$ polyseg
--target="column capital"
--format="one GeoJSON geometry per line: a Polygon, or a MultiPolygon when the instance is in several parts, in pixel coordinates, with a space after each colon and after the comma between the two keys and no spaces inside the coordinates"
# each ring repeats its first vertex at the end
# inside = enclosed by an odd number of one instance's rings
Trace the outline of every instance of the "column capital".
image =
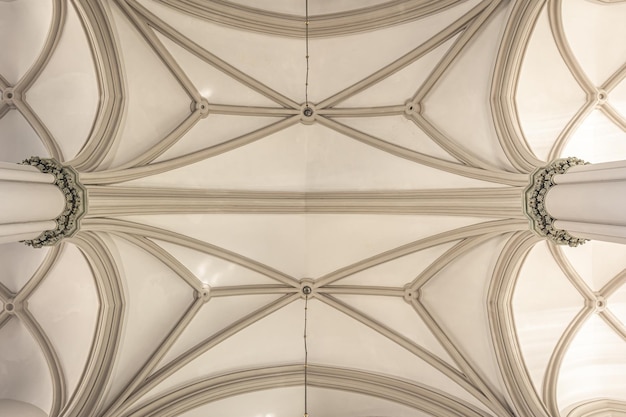
{"type": "Polygon", "coordinates": [[[546,166],[540,167],[530,174],[529,185],[525,190],[523,195],[524,203],[523,201],[524,212],[530,221],[531,229],[540,236],[544,237],[558,244],[567,245],[574,247],[584,243],[588,240],[586,239],[578,238],[571,235],[565,230],[555,228],[554,223],[557,219],[553,218],[546,209],[545,204],[546,195],[549,189],[556,185],[553,180],[553,177],[558,174],[563,174],[572,167],[579,165],[584,165],[589,163],[577,158],[571,157],[555,160],[546,166]]]}
{"type": "Polygon", "coordinates": [[[86,203],[87,194],[85,188],[79,183],[78,174],[72,167],[64,165],[54,159],[41,158],[34,156],[23,161],[22,164],[34,166],[42,172],[54,175],[54,183],[60,190],[65,198],[65,207],[62,213],[55,220],[57,226],[53,229],[42,232],[37,238],[22,241],[28,245],[37,248],[44,246],[53,246],[64,238],[72,236],[78,231],[80,220],[86,212],[86,203]]]}

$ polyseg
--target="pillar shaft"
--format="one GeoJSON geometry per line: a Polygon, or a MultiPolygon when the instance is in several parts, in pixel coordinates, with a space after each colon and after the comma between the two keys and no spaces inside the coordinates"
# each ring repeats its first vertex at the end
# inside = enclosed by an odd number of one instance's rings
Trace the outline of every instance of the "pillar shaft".
{"type": "Polygon", "coordinates": [[[580,238],[603,240],[622,243],[626,243],[626,161],[618,161],[603,164],[579,165],[571,168],[564,173],[555,175],[552,179],[553,185],[548,191],[545,198],[545,207],[550,216],[556,220],[554,224],[556,228],[563,229],[580,238]]]}
{"type": "Polygon", "coordinates": [[[28,245],[35,247],[54,245],[66,237],[71,236],[79,230],[79,222],[86,210],[86,192],[78,181],[78,173],[69,166],[65,166],[53,159],[44,159],[32,156],[20,165],[0,162],[0,243],[22,241],[28,245]]]}
{"type": "Polygon", "coordinates": [[[63,193],[54,183],[54,175],[40,172],[36,167],[0,162],[0,243],[4,243],[21,240],[33,239],[45,231],[56,227],[55,219],[62,213],[65,207],[65,199],[63,193]]]}

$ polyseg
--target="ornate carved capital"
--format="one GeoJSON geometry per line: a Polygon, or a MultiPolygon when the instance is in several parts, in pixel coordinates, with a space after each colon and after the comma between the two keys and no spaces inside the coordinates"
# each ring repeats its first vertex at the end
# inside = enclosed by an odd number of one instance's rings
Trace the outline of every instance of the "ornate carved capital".
{"type": "Polygon", "coordinates": [[[69,237],[75,234],[79,228],[79,223],[86,210],[86,191],[78,181],[78,174],[74,169],[69,166],[65,166],[54,159],[47,159],[36,157],[32,157],[23,161],[22,164],[34,166],[44,173],[49,173],[55,176],[54,183],[61,191],[65,198],[65,207],[62,213],[55,219],[57,225],[55,229],[45,231],[35,239],[22,241],[28,245],[37,248],[44,246],[53,246],[65,237],[69,237]]]}
{"type": "Polygon", "coordinates": [[[558,244],[567,245],[574,247],[584,243],[588,240],[571,236],[566,230],[557,229],[553,226],[555,219],[550,216],[545,207],[545,198],[549,189],[555,185],[552,179],[556,174],[563,174],[570,168],[574,166],[586,164],[583,160],[573,157],[556,160],[547,166],[535,170],[530,176],[530,185],[525,189],[524,196],[524,207],[525,213],[530,220],[531,228],[539,235],[553,241],[558,244]]]}

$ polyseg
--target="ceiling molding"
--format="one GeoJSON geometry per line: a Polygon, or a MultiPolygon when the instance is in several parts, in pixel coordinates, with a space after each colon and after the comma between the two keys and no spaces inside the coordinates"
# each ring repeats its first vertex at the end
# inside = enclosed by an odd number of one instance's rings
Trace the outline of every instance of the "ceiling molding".
{"type": "Polygon", "coordinates": [[[95,416],[97,409],[101,406],[107,391],[107,385],[115,367],[121,341],[122,333],[124,312],[126,307],[122,283],[116,262],[104,239],[100,236],[89,232],[81,231],[67,241],[74,244],[84,255],[92,270],[98,293],[100,307],[98,313],[97,323],[85,371],[74,393],[59,415],[61,417],[74,417],[95,416]]]}
{"type": "Polygon", "coordinates": [[[81,172],[89,171],[97,169],[115,144],[120,129],[123,123],[126,100],[126,91],[121,60],[114,31],[105,2],[95,2],[88,0],[73,0],[73,4],[81,22],[88,41],[94,63],[98,84],[100,100],[92,128],[84,145],[77,155],[68,163],[81,172]]]}
{"type": "Polygon", "coordinates": [[[64,374],[56,350],[40,325],[28,309],[28,300],[35,290],[46,277],[48,273],[55,265],[63,252],[64,244],[61,243],[48,251],[40,265],[25,285],[17,293],[13,293],[0,282],[0,299],[4,307],[0,317],[0,329],[12,318],[18,319],[26,328],[39,346],[47,364],[51,380],[52,402],[49,414],[54,416],[58,415],[66,400],[67,395],[64,374]]]}
{"type": "Polygon", "coordinates": [[[0,75],[0,89],[2,89],[2,100],[0,104],[0,119],[11,109],[17,109],[39,137],[51,157],[59,161],[63,161],[63,154],[57,141],[26,100],[27,91],[39,77],[56,49],[64,25],[66,13],[66,0],[53,0],[52,5],[52,11],[51,24],[42,48],[37,57],[26,73],[13,87],[0,75]]]}
{"type": "MultiPolygon", "coordinates": [[[[438,417],[489,417],[489,414],[449,394],[443,394],[431,388],[397,379],[372,373],[336,367],[330,367],[308,364],[308,382],[310,386],[352,392],[377,397],[413,408],[438,417]]],[[[125,412],[118,417],[146,417],[155,415],[173,417],[205,404],[227,398],[261,390],[303,385],[303,365],[298,364],[247,370],[205,379],[175,389],[146,404],[125,412]]]]}
{"type": "Polygon", "coordinates": [[[607,399],[599,399],[586,402],[577,406],[567,413],[567,417],[621,417],[626,415],[626,402],[607,399]]]}
{"type": "Polygon", "coordinates": [[[394,192],[381,191],[359,192],[284,192],[234,191],[171,188],[88,186],[89,212],[87,217],[110,217],[126,215],[215,213],[268,213],[279,214],[325,213],[364,214],[430,214],[498,218],[525,219],[523,212],[520,187],[479,188],[464,189],[400,191],[394,192]]]}
{"type": "Polygon", "coordinates": [[[531,150],[525,138],[519,119],[515,102],[520,73],[524,56],[536,22],[546,0],[524,0],[515,2],[504,32],[493,73],[493,79],[491,87],[491,110],[498,139],[505,154],[509,161],[518,172],[528,173],[545,164],[536,157],[531,150]]]}
{"type": "Polygon", "coordinates": [[[493,345],[503,380],[512,402],[516,415],[527,417],[553,417],[546,408],[536,392],[526,369],[518,341],[513,313],[512,302],[516,282],[525,258],[529,252],[541,239],[529,230],[516,232],[508,241],[501,253],[495,266],[487,297],[487,309],[493,345]]]}
{"type": "MultiPolygon", "coordinates": [[[[309,37],[320,37],[343,36],[405,23],[420,19],[460,4],[464,0],[392,0],[379,5],[342,12],[320,15],[310,16],[309,37]]],[[[160,2],[178,11],[212,22],[243,30],[247,30],[269,35],[303,38],[306,34],[303,25],[303,16],[298,16],[274,12],[233,3],[228,1],[218,0],[203,1],[199,0],[186,0],[180,1],[160,0],[160,2]]]]}

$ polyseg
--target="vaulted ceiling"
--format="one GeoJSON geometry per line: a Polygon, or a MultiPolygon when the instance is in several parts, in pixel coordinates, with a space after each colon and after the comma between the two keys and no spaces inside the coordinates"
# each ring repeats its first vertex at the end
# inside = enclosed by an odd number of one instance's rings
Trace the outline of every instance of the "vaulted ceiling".
{"type": "Polygon", "coordinates": [[[88,210],[78,233],[54,247],[35,249],[16,243],[0,245],[0,415],[84,417],[179,416],[287,417],[304,410],[304,318],[307,305],[308,407],[310,416],[626,416],[626,246],[593,241],[576,248],[555,246],[532,233],[522,208],[522,193],[531,172],[555,158],[572,155],[592,162],[626,159],[626,2],[605,0],[310,0],[310,70],[308,97],[315,115],[305,117],[305,0],[0,0],[0,160],[18,162],[33,155],[53,158],[75,168],[88,191],[88,210]],[[314,291],[306,300],[301,289],[307,284],[314,291]]]}

